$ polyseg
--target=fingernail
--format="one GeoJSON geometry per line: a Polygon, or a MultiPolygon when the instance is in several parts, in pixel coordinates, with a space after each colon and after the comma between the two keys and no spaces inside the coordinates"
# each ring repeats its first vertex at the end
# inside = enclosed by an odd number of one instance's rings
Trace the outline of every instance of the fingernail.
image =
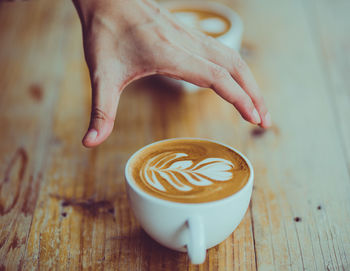
{"type": "Polygon", "coordinates": [[[252,113],[253,117],[253,119],[254,123],[258,124],[261,123],[261,120],[259,115],[256,109],[254,109],[252,113]]]}
{"type": "Polygon", "coordinates": [[[270,127],[272,124],[271,116],[270,113],[267,113],[265,116],[265,121],[264,122],[265,126],[266,126],[270,127]]]}
{"type": "Polygon", "coordinates": [[[98,133],[97,132],[95,129],[91,129],[87,132],[89,133],[85,136],[85,140],[90,141],[94,141],[96,138],[98,133]]]}

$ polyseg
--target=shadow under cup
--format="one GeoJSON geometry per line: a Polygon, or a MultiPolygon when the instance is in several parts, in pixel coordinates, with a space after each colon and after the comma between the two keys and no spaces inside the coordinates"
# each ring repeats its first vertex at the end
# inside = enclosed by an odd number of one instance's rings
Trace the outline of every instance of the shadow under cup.
{"type": "Polygon", "coordinates": [[[166,247],[178,251],[187,252],[193,264],[199,264],[204,262],[206,254],[206,249],[210,248],[222,242],[234,231],[241,221],[248,207],[252,192],[254,175],[253,168],[249,160],[245,156],[235,149],[224,144],[215,141],[204,139],[200,139],[221,145],[234,151],[240,155],[245,161],[249,167],[250,173],[248,181],[241,190],[227,197],[214,201],[199,203],[182,203],[161,199],[153,196],[145,192],[137,185],[133,179],[130,168],[134,157],[144,149],[155,145],[160,142],[175,140],[171,139],[153,143],[142,148],[132,155],[126,164],[125,173],[126,184],[129,203],[134,214],[144,230],[155,240],[166,247]]]}

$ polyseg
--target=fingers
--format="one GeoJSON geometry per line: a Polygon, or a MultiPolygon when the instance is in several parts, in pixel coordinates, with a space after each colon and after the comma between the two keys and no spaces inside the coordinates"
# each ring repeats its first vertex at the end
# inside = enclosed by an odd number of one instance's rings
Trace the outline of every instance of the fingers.
{"type": "Polygon", "coordinates": [[[120,95],[118,77],[116,73],[116,68],[102,60],[99,63],[99,67],[96,69],[92,69],[91,75],[92,97],[92,101],[90,123],[87,131],[82,141],[84,146],[89,147],[93,147],[102,143],[109,136],[113,129],[116,114],[120,95]]]}
{"type": "Polygon", "coordinates": [[[233,77],[237,82],[246,92],[251,98],[254,104],[258,111],[262,121],[260,125],[264,128],[268,128],[272,125],[271,116],[266,106],[264,99],[256,82],[253,75],[248,66],[240,56],[239,54],[232,51],[231,53],[232,57],[233,68],[231,69],[231,73],[233,77]]]}
{"type": "Polygon", "coordinates": [[[229,72],[224,68],[201,57],[190,53],[185,53],[181,52],[174,58],[182,64],[176,65],[176,69],[170,70],[166,73],[170,76],[184,80],[202,87],[207,87],[211,88],[227,101],[234,105],[244,119],[254,124],[261,124],[261,119],[251,99],[233,79],[229,72]]]}
{"type": "Polygon", "coordinates": [[[214,39],[201,35],[195,35],[198,40],[200,41],[196,49],[196,53],[207,59],[212,62],[226,69],[245,92],[248,94],[257,110],[261,119],[260,127],[266,128],[271,126],[271,117],[268,111],[264,100],[262,96],[259,88],[248,66],[240,56],[237,52],[214,39]]]}

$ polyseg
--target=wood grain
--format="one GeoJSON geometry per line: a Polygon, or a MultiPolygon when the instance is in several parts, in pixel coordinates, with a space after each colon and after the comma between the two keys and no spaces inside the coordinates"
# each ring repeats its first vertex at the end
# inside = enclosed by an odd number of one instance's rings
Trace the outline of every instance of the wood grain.
{"type": "Polygon", "coordinates": [[[325,57],[320,58],[326,85],[328,92],[329,98],[334,114],[337,119],[336,125],[339,136],[343,145],[343,152],[346,158],[348,169],[350,173],[350,131],[347,119],[350,107],[350,79],[346,71],[350,69],[350,42],[347,34],[349,23],[349,19],[347,15],[350,9],[350,1],[341,1],[331,4],[326,1],[312,1],[312,3],[304,6],[310,14],[309,20],[313,33],[313,42],[318,45],[316,49],[318,54],[325,57]]]}
{"type": "Polygon", "coordinates": [[[267,134],[258,141],[251,142],[247,151],[257,169],[256,188],[252,201],[258,269],[271,270],[273,265],[275,270],[341,270],[349,268],[345,255],[349,254],[349,244],[347,223],[349,215],[349,178],[343,154],[343,147],[336,129],[338,118],[334,116],[322,65],[322,55],[318,54],[318,45],[313,39],[314,30],[310,27],[309,10],[300,2],[278,3],[270,4],[254,2],[245,2],[244,7],[255,20],[246,22],[246,42],[260,40],[256,48],[254,62],[250,62],[264,90],[271,109],[278,132],[267,134]],[[256,24],[264,24],[264,29],[256,28],[256,24]],[[259,169],[266,170],[265,176],[259,169]],[[342,260],[340,255],[344,255],[342,260]]]}
{"type": "Polygon", "coordinates": [[[350,132],[348,123],[350,82],[347,73],[350,63],[349,55],[349,37],[346,32],[350,25],[348,17],[348,1],[242,1],[220,1],[236,9],[246,25],[242,54],[252,69],[263,91],[274,120],[274,128],[266,132],[243,122],[233,108],[209,90],[189,94],[180,91],[178,86],[156,77],[144,79],[129,86],[122,95],[113,135],[98,148],[90,150],[81,147],[81,138],[88,123],[91,98],[88,73],[83,58],[80,25],[72,4],[68,0],[52,2],[39,0],[33,1],[0,3],[0,127],[3,135],[0,144],[0,270],[226,270],[350,270],[350,187],[349,166],[350,132]],[[227,240],[208,251],[205,263],[199,266],[191,265],[186,255],[163,248],[144,233],[129,208],[125,193],[123,170],[128,157],[140,147],[157,140],[181,136],[211,138],[229,144],[246,153],[254,165],[256,178],[251,204],[241,224],[227,240]]]}

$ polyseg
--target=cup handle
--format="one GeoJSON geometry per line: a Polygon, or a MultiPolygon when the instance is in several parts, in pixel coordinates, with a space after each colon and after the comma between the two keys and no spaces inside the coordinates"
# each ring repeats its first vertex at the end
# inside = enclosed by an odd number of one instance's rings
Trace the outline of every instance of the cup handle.
{"type": "Polygon", "coordinates": [[[187,249],[188,255],[192,264],[200,264],[204,262],[205,260],[206,254],[206,250],[204,232],[204,226],[200,217],[198,216],[194,216],[190,218],[189,218],[187,222],[189,229],[189,240],[187,245],[187,249]]]}

